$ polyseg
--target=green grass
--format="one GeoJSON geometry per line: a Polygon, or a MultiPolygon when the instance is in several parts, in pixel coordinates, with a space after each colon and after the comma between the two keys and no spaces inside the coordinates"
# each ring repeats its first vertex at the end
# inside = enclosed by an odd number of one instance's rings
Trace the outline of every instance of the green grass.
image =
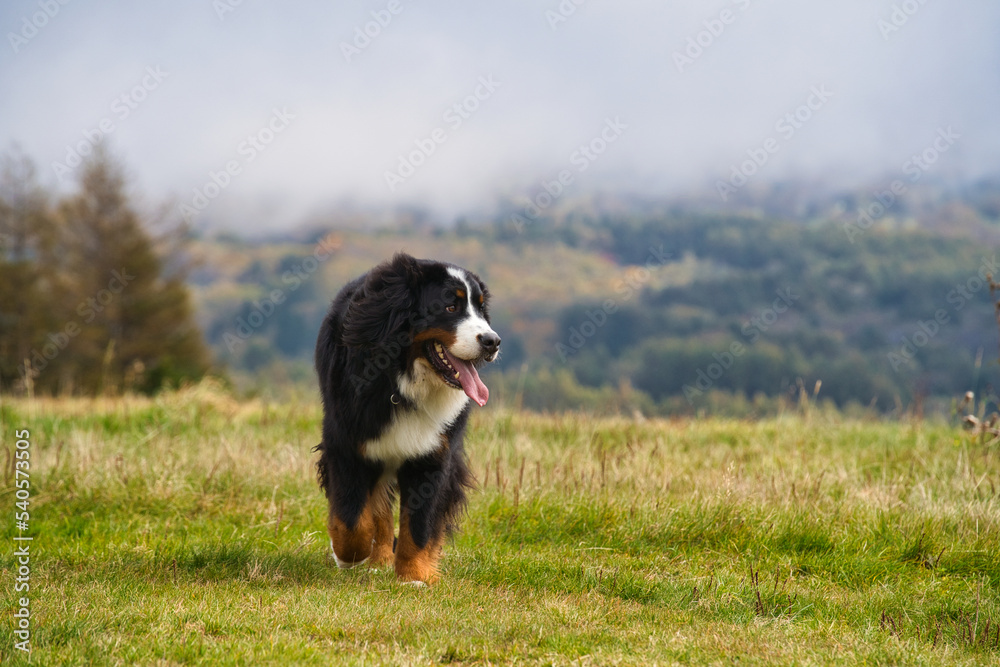
{"type": "MultiPolygon", "coordinates": [[[[446,549],[441,584],[422,590],[400,585],[389,570],[338,571],[326,558],[325,501],[315,482],[312,447],[318,441],[319,413],[314,401],[274,405],[240,403],[206,385],[155,399],[6,401],[0,408],[0,426],[7,452],[13,452],[14,429],[31,429],[33,664],[637,664],[996,664],[1000,657],[1000,565],[999,452],[944,424],[858,422],[817,415],[762,421],[641,421],[477,411],[466,445],[479,483],[461,531],[446,549]]],[[[14,560],[5,548],[2,574],[5,621],[0,631],[0,661],[24,661],[13,649],[14,560]]],[[[13,478],[8,464],[1,494],[8,506],[3,540],[13,545],[13,478]]]]}

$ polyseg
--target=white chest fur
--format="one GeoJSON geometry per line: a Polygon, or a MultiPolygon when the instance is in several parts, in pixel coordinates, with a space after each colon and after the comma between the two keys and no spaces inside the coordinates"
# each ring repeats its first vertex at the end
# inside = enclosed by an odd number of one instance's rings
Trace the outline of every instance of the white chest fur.
{"type": "Polygon", "coordinates": [[[397,411],[391,422],[379,437],[365,443],[364,452],[366,458],[382,462],[392,469],[398,468],[405,460],[425,456],[441,447],[441,434],[455,421],[469,400],[463,391],[445,385],[424,359],[418,359],[410,373],[399,378],[400,393],[415,405],[414,409],[397,411]]]}

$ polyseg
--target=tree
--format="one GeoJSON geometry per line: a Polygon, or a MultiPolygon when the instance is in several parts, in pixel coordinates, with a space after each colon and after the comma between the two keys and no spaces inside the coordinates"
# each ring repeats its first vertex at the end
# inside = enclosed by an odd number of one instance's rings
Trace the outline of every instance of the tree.
{"type": "Polygon", "coordinates": [[[33,381],[43,368],[49,367],[49,378],[59,378],[60,324],[66,320],[69,289],[59,272],[57,260],[60,254],[60,227],[51,207],[49,197],[38,184],[34,164],[17,150],[0,158],[0,385],[31,391],[33,381]]]}
{"type": "Polygon", "coordinates": [[[61,209],[64,226],[71,239],[66,265],[69,272],[79,279],[77,286],[80,298],[76,310],[82,330],[73,348],[81,363],[77,374],[81,390],[87,393],[114,391],[131,384],[138,390],[154,391],[166,383],[175,384],[185,379],[199,377],[206,372],[208,355],[194,321],[189,297],[182,272],[168,274],[151,238],[128,198],[123,170],[103,149],[83,166],[79,193],[64,202],[61,209]]]}
{"type": "Polygon", "coordinates": [[[208,370],[208,355],[194,321],[190,300],[176,254],[160,250],[129,198],[122,167],[101,148],[81,167],[79,191],[63,199],[54,212],[44,192],[35,184],[33,168],[25,158],[6,158],[0,171],[0,232],[5,242],[0,259],[0,380],[7,386],[50,392],[93,394],[131,389],[149,392],[166,385],[200,377],[208,370]]]}

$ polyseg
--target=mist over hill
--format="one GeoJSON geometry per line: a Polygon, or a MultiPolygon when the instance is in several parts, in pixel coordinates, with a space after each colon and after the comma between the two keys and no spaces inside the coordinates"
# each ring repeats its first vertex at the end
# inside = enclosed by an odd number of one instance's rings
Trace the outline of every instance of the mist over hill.
{"type": "Polygon", "coordinates": [[[892,181],[855,191],[826,192],[795,182],[749,191],[723,207],[694,199],[661,201],[625,196],[546,198],[544,189],[485,218],[461,218],[449,226],[437,225],[430,214],[412,209],[368,217],[353,211],[276,236],[250,241],[226,234],[203,234],[194,248],[202,263],[192,278],[207,340],[245,386],[268,392],[281,383],[309,387],[314,382],[310,364],[315,335],[330,300],[342,284],[399,250],[464,264],[487,279],[494,294],[494,324],[504,339],[502,360],[485,374],[497,400],[542,410],[576,408],[670,414],[707,410],[737,414],[773,411],[805,391],[844,409],[946,410],[951,400],[969,390],[990,394],[995,379],[998,337],[987,278],[998,274],[995,248],[1000,239],[1000,181],[985,179],[970,183],[908,182],[903,193],[893,196],[892,181]]]}
{"type": "Polygon", "coordinates": [[[496,403],[536,409],[672,414],[708,411],[736,415],[775,413],[807,396],[841,410],[890,413],[946,411],[952,400],[968,391],[993,402],[998,336],[991,279],[999,273],[995,249],[1000,242],[1000,179],[948,182],[924,176],[921,168],[853,190],[826,189],[804,181],[747,187],[723,203],[697,196],[669,199],[606,192],[574,197],[563,173],[521,199],[504,202],[488,215],[460,217],[445,225],[432,212],[414,207],[368,211],[349,209],[314,218],[279,234],[242,236],[205,227],[175,227],[133,198],[124,166],[104,151],[85,167],[76,193],[53,194],[38,183],[33,162],[22,154],[4,156],[0,171],[0,266],[6,298],[0,301],[0,385],[19,393],[154,391],[215,372],[230,377],[241,390],[275,395],[316,391],[311,359],[319,326],[332,298],[344,284],[399,251],[464,265],[484,277],[492,288],[494,325],[504,339],[500,360],[485,373],[496,403]]]}
{"type": "Polygon", "coordinates": [[[241,232],[286,232],[307,216],[322,218],[346,205],[365,212],[421,207],[437,217],[488,216],[496,202],[517,201],[568,170],[567,192],[577,198],[596,191],[675,199],[698,193],[720,200],[720,181],[736,189],[735,195],[801,177],[825,188],[853,188],[905,176],[912,159],[933,148],[941,131],[955,135],[941,159],[924,161],[935,178],[966,180],[997,172],[1000,134],[995,111],[1000,101],[1000,6],[990,0],[956,0],[952,3],[844,0],[833,5],[773,0],[571,2],[516,0],[499,4],[399,3],[392,14],[384,1],[327,4],[294,0],[278,4],[184,1],[161,5],[118,3],[50,5],[51,17],[33,0],[0,5],[6,45],[0,59],[0,148],[16,142],[38,162],[45,185],[69,188],[80,162],[96,145],[114,143],[146,197],[196,209],[192,222],[241,232]]]}
{"type": "MultiPolygon", "coordinates": [[[[737,414],[780,409],[780,399],[812,392],[844,409],[941,409],[956,392],[987,391],[995,366],[992,311],[983,276],[991,271],[1000,211],[1000,68],[1000,5],[990,0],[956,0],[952,3],[849,0],[832,4],[758,0],[454,3],[437,0],[346,3],[175,2],[168,5],[18,1],[0,5],[7,47],[0,59],[0,151],[14,145],[35,164],[31,184],[60,239],[77,231],[63,209],[95,154],[112,155],[125,166],[123,197],[144,222],[184,221],[194,238],[189,254],[201,262],[189,276],[202,329],[218,361],[244,388],[312,387],[309,355],[323,310],[341,285],[398,249],[466,264],[489,279],[497,295],[496,318],[505,338],[502,360],[490,377],[497,399],[540,409],[571,407],[663,413],[722,410],[737,414]]],[[[80,280],[30,252],[3,247],[0,262],[34,267],[34,294],[47,295],[80,280]]],[[[8,367],[50,333],[40,318],[32,336],[21,335],[8,367]]],[[[165,276],[181,276],[182,252],[164,262],[165,276]]],[[[60,243],[35,235],[35,245],[66,255],[60,243]]],[[[112,367],[91,351],[87,367],[112,367]]],[[[59,323],[65,318],[54,305],[43,314],[59,323]]],[[[15,187],[8,208],[23,211],[15,187]]],[[[10,322],[28,321],[12,308],[10,322]]]]}

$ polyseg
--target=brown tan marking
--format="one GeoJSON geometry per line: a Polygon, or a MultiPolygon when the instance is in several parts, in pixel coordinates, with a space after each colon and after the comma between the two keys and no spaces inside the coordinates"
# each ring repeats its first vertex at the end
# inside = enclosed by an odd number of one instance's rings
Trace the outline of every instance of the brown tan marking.
{"type": "Polygon", "coordinates": [[[463,290],[460,289],[456,290],[456,296],[460,299],[464,299],[466,296],[466,292],[463,290]]]}
{"type": "Polygon", "coordinates": [[[331,509],[328,518],[328,532],[330,536],[333,550],[339,560],[347,564],[357,564],[370,557],[373,551],[373,542],[376,530],[375,521],[372,509],[372,504],[369,499],[356,524],[353,528],[346,525],[331,509]]]}
{"type": "Polygon", "coordinates": [[[367,564],[376,567],[392,566],[393,560],[394,519],[391,496],[388,485],[380,483],[369,497],[356,526],[352,529],[337,517],[331,508],[328,519],[328,530],[335,555],[345,564],[356,564],[368,559],[367,564]]]}
{"type": "Polygon", "coordinates": [[[431,328],[420,332],[415,335],[412,343],[408,349],[408,364],[412,364],[415,360],[424,356],[423,344],[430,340],[437,340],[447,347],[451,347],[455,344],[456,338],[455,332],[437,328],[431,328]]]}
{"type": "Polygon", "coordinates": [[[409,530],[409,518],[408,511],[405,507],[401,512],[400,523],[400,532],[395,557],[395,571],[398,579],[402,581],[423,582],[427,584],[433,584],[437,582],[440,576],[438,566],[442,553],[443,539],[443,532],[437,539],[432,538],[422,550],[415,544],[409,530]]]}
{"type": "Polygon", "coordinates": [[[440,342],[444,345],[450,347],[454,345],[456,340],[456,332],[438,328],[429,328],[416,334],[413,339],[413,344],[419,344],[431,340],[436,340],[440,342]]]}

